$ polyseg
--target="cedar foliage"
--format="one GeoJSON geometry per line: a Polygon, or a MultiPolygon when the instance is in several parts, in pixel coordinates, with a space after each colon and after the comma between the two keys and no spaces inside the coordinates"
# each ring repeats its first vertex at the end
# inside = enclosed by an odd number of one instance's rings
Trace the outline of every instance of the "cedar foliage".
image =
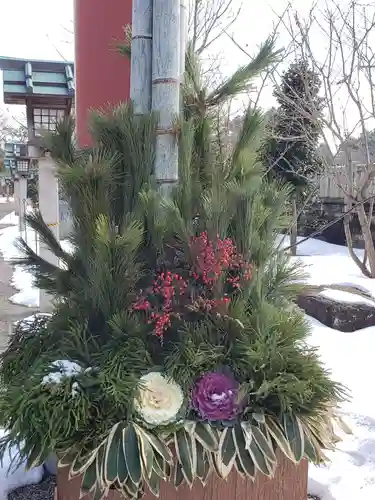
{"type": "Polygon", "coordinates": [[[323,106],[323,100],[319,95],[321,84],[319,76],[311,69],[306,61],[300,60],[290,65],[287,71],[283,74],[280,87],[274,89],[274,96],[278,103],[278,107],[270,118],[268,126],[268,135],[261,148],[261,155],[263,160],[273,174],[292,185],[296,190],[300,190],[308,185],[313,175],[319,173],[322,167],[322,161],[318,153],[318,143],[321,131],[320,117],[323,106]]]}

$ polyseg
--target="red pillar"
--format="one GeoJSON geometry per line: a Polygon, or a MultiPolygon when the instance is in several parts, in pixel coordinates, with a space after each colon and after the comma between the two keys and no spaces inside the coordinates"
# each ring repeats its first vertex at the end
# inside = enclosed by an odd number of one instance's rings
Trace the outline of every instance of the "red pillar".
{"type": "Polygon", "coordinates": [[[123,27],[131,23],[132,7],[132,0],[75,0],[75,47],[76,113],[77,135],[78,142],[81,147],[90,145],[91,140],[87,130],[88,120],[90,110],[102,108],[107,109],[129,99],[130,85],[130,62],[115,49],[114,44],[115,40],[124,39],[123,27]]]}

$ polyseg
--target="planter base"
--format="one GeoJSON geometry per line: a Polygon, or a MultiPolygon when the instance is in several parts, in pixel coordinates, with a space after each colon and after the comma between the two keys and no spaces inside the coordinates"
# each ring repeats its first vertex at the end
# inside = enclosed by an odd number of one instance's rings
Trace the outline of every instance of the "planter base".
{"type": "MultiPolygon", "coordinates": [[[[269,479],[259,473],[254,483],[248,479],[243,479],[233,470],[227,481],[221,480],[213,474],[204,489],[198,481],[191,490],[187,486],[183,486],[176,490],[171,483],[161,483],[160,500],[167,500],[293,500],[307,500],[307,486],[308,464],[305,460],[296,466],[284,457],[279,456],[279,464],[274,479],[269,479]]],[[[70,481],[68,479],[68,468],[66,467],[58,470],[57,481],[57,500],[79,500],[81,478],[75,478],[70,481]]],[[[108,500],[122,500],[121,495],[113,489],[108,496],[108,500]]],[[[151,493],[145,495],[144,500],[157,500],[151,493]]],[[[85,499],[90,500],[90,496],[86,496],[85,499]]]]}

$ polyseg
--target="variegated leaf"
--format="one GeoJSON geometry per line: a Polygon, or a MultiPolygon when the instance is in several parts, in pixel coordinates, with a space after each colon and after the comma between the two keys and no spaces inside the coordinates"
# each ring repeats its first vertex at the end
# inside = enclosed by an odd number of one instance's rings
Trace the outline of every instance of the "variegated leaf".
{"type": "Polygon", "coordinates": [[[296,460],[285,435],[283,430],[277,420],[270,416],[266,416],[266,424],[268,431],[272,437],[275,441],[277,445],[287,458],[296,463],[296,460]]]}
{"type": "Polygon", "coordinates": [[[283,424],[286,436],[289,443],[294,456],[297,463],[301,461],[304,456],[304,432],[303,427],[301,422],[297,416],[291,413],[283,414],[283,424]]]}
{"type": "Polygon", "coordinates": [[[106,486],[105,481],[104,483],[103,470],[104,457],[105,449],[105,442],[103,442],[100,446],[97,451],[97,454],[95,462],[96,466],[97,484],[98,489],[101,490],[105,490],[106,486]]]}
{"type": "Polygon", "coordinates": [[[273,449],[272,442],[270,442],[259,428],[255,426],[252,426],[252,435],[257,444],[264,454],[264,455],[268,461],[275,463],[277,459],[273,449]]]}
{"type": "Polygon", "coordinates": [[[182,472],[186,481],[191,486],[196,476],[197,457],[196,454],[196,440],[188,433],[182,428],[175,433],[175,447],[178,459],[182,467],[182,472]]]}
{"type": "Polygon", "coordinates": [[[227,427],[222,431],[219,444],[219,459],[225,466],[230,468],[231,464],[233,465],[235,459],[236,453],[236,447],[234,441],[234,437],[232,432],[232,428],[227,427]]]}
{"type": "Polygon", "coordinates": [[[125,484],[128,479],[128,475],[129,476],[127,467],[124,454],[123,440],[121,439],[118,450],[117,459],[117,474],[118,482],[121,486],[121,487],[125,484]]]}
{"type": "Polygon", "coordinates": [[[184,428],[189,435],[193,436],[194,432],[195,434],[196,422],[192,421],[185,421],[184,424],[184,428]]]}
{"type": "Polygon", "coordinates": [[[219,442],[216,432],[212,429],[210,425],[198,422],[195,428],[195,437],[202,445],[206,450],[213,452],[217,451],[219,442]]]}
{"type": "Polygon", "coordinates": [[[160,494],[160,478],[157,473],[153,469],[150,476],[150,477],[145,478],[147,484],[150,490],[153,494],[155,497],[159,498],[160,494]]]}
{"type": "Polygon", "coordinates": [[[122,424],[118,423],[119,424],[114,425],[107,439],[107,440],[104,458],[104,464],[103,468],[104,476],[104,480],[107,486],[111,486],[116,479],[118,475],[117,468],[119,448],[122,450],[122,434],[123,428],[122,424]]]}
{"type": "Polygon", "coordinates": [[[255,476],[255,464],[253,459],[247,448],[247,443],[245,435],[243,429],[240,425],[236,425],[232,431],[234,437],[234,441],[236,449],[238,463],[241,465],[242,469],[247,476],[253,479],[255,476]]]}
{"type": "Polygon", "coordinates": [[[201,457],[199,457],[199,453],[197,453],[197,475],[201,482],[203,486],[205,486],[209,477],[211,469],[210,462],[208,457],[208,453],[198,442],[196,447],[201,446],[202,451],[201,453],[201,457]]]}
{"type": "Polygon", "coordinates": [[[152,433],[147,431],[138,425],[137,424],[133,424],[138,433],[147,438],[153,448],[165,461],[171,465],[173,464],[173,457],[171,452],[167,445],[160,439],[152,433]]]}
{"type": "Polygon", "coordinates": [[[96,485],[97,478],[96,471],[96,466],[95,459],[86,470],[83,475],[81,485],[80,499],[81,498],[91,492],[92,492],[96,485]]]}
{"type": "Polygon", "coordinates": [[[136,485],[140,484],[141,478],[141,463],[139,447],[138,442],[137,435],[134,428],[132,424],[128,424],[128,425],[123,431],[123,451],[128,472],[130,480],[136,485]]]}
{"type": "Polygon", "coordinates": [[[153,468],[156,473],[161,479],[165,481],[167,480],[169,476],[166,469],[168,467],[169,469],[169,466],[163,459],[160,455],[156,454],[154,456],[153,468]]]}
{"type": "Polygon", "coordinates": [[[273,471],[274,467],[268,461],[264,451],[260,448],[255,439],[252,440],[248,449],[248,453],[249,453],[257,469],[265,475],[269,477],[273,477],[273,471]]]}
{"type": "Polygon", "coordinates": [[[90,465],[96,457],[96,451],[88,453],[80,454],[83,452],[79,451],[75,457],[71,465],[69,472],[69,478],[72,479],[73,477],[80,476],[90,465]]]}
{"type": "Polygon", "coordinates": [[[210,461],[211,466],[214,471],[215,471],[219,478],[223,479],[227,479],[227,478],[232,470],[234,464],[234,460],[227,466],[223,463],[219,456],[219,454],[211,454],[210,461]]]}
{"type": "Polygon", "coordinates": [[[145,436],[141,434],[137,434],[138,438],[138,441],[140,452],[143,475],[146,481],[151,477],[153,471],[154,457],[154,452],[149,440],[145,436]]]}
{"type": "Polygon", "coordinates": [[[180,463],[178,462],[176,462],[174,469],[174,484],[176,488],[180,487],[184,482],[185,480],[184,475],[182,471],[182,467],[180,463]]]}

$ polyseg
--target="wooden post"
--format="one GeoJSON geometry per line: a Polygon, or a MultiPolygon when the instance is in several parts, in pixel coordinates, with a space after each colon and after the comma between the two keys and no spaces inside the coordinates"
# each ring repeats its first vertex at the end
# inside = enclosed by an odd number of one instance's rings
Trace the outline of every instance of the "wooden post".
{"type": "Polygon", "coordinates": [[[130,94],[130,98],[133,103],[135,114],[145,114],[151,112],[151,92],[152,68],[152,0],[133,0],[132,25],[131,65],[130,94]]]}
{"type": "Polygon", "coordinates": [[[153,28],[152,81],[152,110],[158,113],[159,119],[157,132],[154,169],[156,179],[163,195],[168,196],[172,187],[178,182],[178,144],[175,127],[175,121],[179,114],[180,108],[179,96],[180,92],[180,0],[153,0],[153,28]]]}

